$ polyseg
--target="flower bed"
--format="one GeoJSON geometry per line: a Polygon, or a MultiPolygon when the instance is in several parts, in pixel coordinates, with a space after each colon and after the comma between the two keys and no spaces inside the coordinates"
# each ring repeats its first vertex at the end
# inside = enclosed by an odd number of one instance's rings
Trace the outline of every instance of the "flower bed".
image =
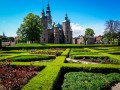
{"type": "Polygon", "coordinates": [[[0,90],[20,90],[30,79],[36,75],[37,75],[38,72],[44,68],[40,67],[28,66],[11,66],[8,64],[0,64],[0,90]]]}
{"type": "Polygon", "coordinates": [[[108,57],[110,56],[94,56],[96,55],[92,56],[94,55],[90,56],[92,55],[84,56],[78,55],[74,55],[70,58],[81,61],[96,62],[95,63],[110,64],[119,64],[119,62],[116,62],[115,60],[111,60],[113,59],[108,57]]]}

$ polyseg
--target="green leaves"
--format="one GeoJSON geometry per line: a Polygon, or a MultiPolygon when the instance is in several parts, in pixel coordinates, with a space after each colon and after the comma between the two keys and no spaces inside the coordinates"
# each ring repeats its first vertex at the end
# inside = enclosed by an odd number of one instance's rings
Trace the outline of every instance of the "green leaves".
{"type": "Polygon", "coordinates": [[[88,36],[92,36],[93,38],[94,34],[95,34],[93,29],[89,28],[87,28],[85,32],[85,35],[88,36]]]}
{"type": "Polygon", "coordinates": [[[119,82],[120,80],[120,74],[116,73],[106,74],[108,75],[102,74],[93,73],[79,72],[69,72],[71,73],[66,73],[64,77],[64,79],[65,77],[64,82],[62,86],[62,90],[102,90],[107,88],[111,86],[110,85],[116,82],[119,82]]]}
{"type": "Polygon", "coordinates": [[[23,23],[21,25],[19,29],[18,27],[17,34],[19,37],[20,38],[25,38],[27,42],[28,41],[32,41],[31,42],[35,41],[39,41],[41,32],[42,32],[41,19],[38,15],[35,15],[31,13],[29,13],[24,19],[23,23]]]}

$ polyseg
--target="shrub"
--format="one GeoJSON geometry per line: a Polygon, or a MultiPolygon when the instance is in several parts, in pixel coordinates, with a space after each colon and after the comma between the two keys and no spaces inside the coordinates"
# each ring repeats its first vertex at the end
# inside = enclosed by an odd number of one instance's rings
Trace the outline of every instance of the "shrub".
{"type": "Polygon", "coordinates": [[[64,79],[65,77],[64,82],[62,86],[62,90],[72,90],[70,89],[75,90],[105,90],[111,87],[110,86],[110,85],[120,81],[120,74],[118,73],[113,73],[105,75],[105,74],[88,73],[83,72],[72,72],[65,74],[64,79]]]}
{"type": "Polygon", "coordinates": [[[2,39],[0,37],[0,50],[2,47],[2,39]]]}
{"type": "Polygon", "coordinates": [[[60,55],[64,56],[68,56],[69,54],[70,49],[69,48],[67,49],[60,55]]]}
{"type": "Polygon", "coordinates": [[[46,67],[42,72],[38,73],[38,75],[31,79],[30,82],[23,87],[22,90],[53,90],[54,89],[54,85],[55,85],[59,76],[61,70],[59,69],[62,67],[56,66],[52,66],[50,65],[46,67]]]}
{"type": "Polygon", "coordinates": [[[43,60],[55,59],[55,56],[51,56],[43,55],[21,55],[23,56],[18,56],[11,58],[13,61],[24,61],[22,62],[30,61],[43,60]]]}

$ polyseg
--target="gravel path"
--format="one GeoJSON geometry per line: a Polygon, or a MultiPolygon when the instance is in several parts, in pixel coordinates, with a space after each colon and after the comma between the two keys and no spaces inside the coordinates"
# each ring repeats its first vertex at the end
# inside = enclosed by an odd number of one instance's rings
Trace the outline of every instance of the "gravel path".
{"type": "Polygon", "coordinates": [[[116,84],[115,86],[111,87],[111,89],[109,90],[120,90],[120,83],[116,84]]]}
{"type": "Polygon", "coordinates": [[[75,60],[76,59],[66,58],[67,61],[72,61],[73,63],[77,63],[79,61],[84,64],[100,64],[98,63],[93,62],[83,61],[79,59],[75,60]]]}

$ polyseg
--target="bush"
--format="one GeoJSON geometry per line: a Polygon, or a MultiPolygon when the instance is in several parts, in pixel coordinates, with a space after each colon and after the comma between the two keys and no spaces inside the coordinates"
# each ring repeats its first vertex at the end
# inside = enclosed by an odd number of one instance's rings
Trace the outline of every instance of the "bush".
{"type": "Polygon", "coordinates": [[[13,61],[24,61],[22,62],[30,61],[43,60],[55,59],[55,56],[51,56],[43,55],[21,55],[23,56],[18,56],[11,58],[13,61]]]}
{"type": "Polygon", "coordinates": [[[2,39],[0,37],[0,50],[2,47],[2,39]]]}
{"type": "Polygon", "coordinates": [[[38,75],[31,79],[30,82],[23,87],[22,90],[53,90],[55,84],[56,84],[58,77],[60,73],[60,68],[62,67],[56,66],[52,66],[50,65],[46,67],[42,72],[38,73],[38,75]]]}
{"type": "Polygon", "coordinates": [[[83,72],[72,72],[65,74],[64,79],[65,77],[64,82],[62,86],[62,90],[72,90],[70,89],[75,90],[105,90],[111,87],[110,86],[110,85],[120,81],[120,74],[118,73],[113,73],[105,75],[105,74],[88,73],[83,72]]]}
{"type": "Polygon", "coordinates": [[[69,54],[70,49],[69,48],[67,49],[60,55],[64,56],[68,56],[69,54]]]}

